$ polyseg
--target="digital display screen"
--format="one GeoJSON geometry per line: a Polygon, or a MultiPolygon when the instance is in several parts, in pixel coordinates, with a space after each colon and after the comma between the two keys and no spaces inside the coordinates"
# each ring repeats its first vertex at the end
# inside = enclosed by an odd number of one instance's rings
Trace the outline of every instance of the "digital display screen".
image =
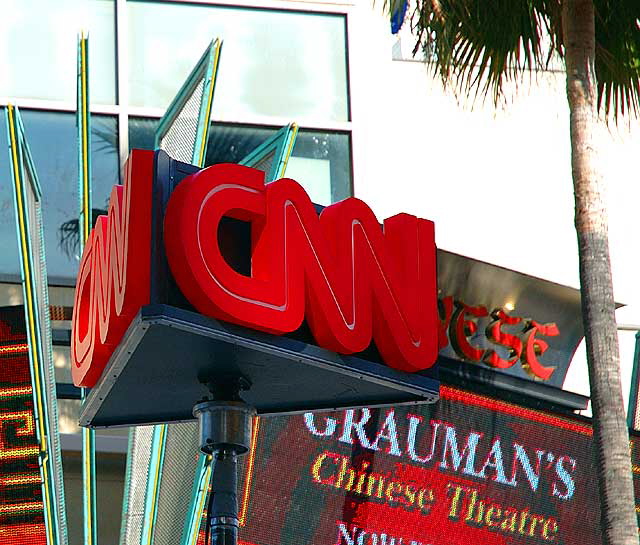
{"type": "MultiPolygon", "coordinates": [[[[243,491],[240,495],[241,542],[256,545],[469,545],[557,543],[586,545],[601,543],[596,467],[593,456],[591,427],[586,421],[561,417],[443,386],[438,404],[372,410],[361,409],[260,419],[255,447],[244,461],[243,491]]],[[[634,478],[640,473],[640,456],[634,447],[634,478]]]]}
{"type": "Polygon", "coordinates": [[[41,489],[41,477],[38,459],[39,450],[36,436],[26,331],[23,307],[0,307],[0,516],[0,542],[4,545],[35,545],[47,543],[41,489]]]}

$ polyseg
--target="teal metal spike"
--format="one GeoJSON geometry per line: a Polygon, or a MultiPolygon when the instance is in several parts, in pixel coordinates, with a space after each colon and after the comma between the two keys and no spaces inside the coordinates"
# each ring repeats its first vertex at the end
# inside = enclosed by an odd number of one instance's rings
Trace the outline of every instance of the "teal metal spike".
{"type": "Polygon", "coordinates": [[[175,159],[202,167],[205,161],[212,106],[216,84],[222,44],[222,40],[216,39],[211,42],[178,92],[160,121],[155,134],[155,149],[163,149],[175,159]],[[193,126],[190,135],[188,129],[179,134],[175,134],[176,123],[185,113],[191,116],[197,113],[197,121],[193,126]]]}
{"type": "Polygon", "coordinates": [[[293,122],[282,128],[273,136],[260,145],[239,162],[240,164],[257,168],[265,172],[265,183],[269,183],[278,179],[284,177],[287,165],[295,144],[298,131],[298,125],[293,122]]]}
{"type": "MultiPolygon", "coordinates": [[[[88,36],[81,32],[78,37],[77,52],[77,103],[76,118],[78,149],[78,173],[79,219],[78,224],[80,253],[82,253],[92,227],[91,154],[91,120],[89,96],[89,45],[88,36]]],[[[84,427],[81,432],[82,436],[83,527],[84,545],[97,545],[96,475],[95,460],[95,431],[84,427]]],[[[82,400],[84,401],[86,390],[82,388],[82,400]]]]}
{"type": "Polygon", "coordinates": [[[9,104],[6,109],[6,119],[18,241],[20,250],[21,273],[29,350],[29,358],[36,432],[40,456],[39,458],[45,523],[48,545],[66,545],[67,539],[63,484],[58,429],[57,404],[55,388],[55,374],[53,365],[45,251],[41,211],[41,191],[33,161],[26,139],[20,114],[17,108],[9,104]]]}
{"type": "Polygon", "coordinates": [[[639,370],[640,364],[640,332],[636,332],[635,337],[635,345],[632,372],[631,385],[628,402],[627,417],[627,424],[630,429],[640,430],[640,386],[638,382],[640,378],[640,374],[639,370]]]}

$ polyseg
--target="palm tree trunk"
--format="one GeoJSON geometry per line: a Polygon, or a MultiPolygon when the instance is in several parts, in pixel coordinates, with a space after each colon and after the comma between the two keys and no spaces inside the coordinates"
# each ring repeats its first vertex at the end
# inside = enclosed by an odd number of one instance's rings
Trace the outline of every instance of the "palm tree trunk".
{"type": "Polygon", "coordinates": [[[607,212],[603,197],[603,186],[595,154],[596,146],[595,139],[598,122],[596,97],[597,91],[594,65],[595,51],[594,0],[564,0],[562,14],[564,41],[566,49],[567,91],[570,113],[571,159],[575,198],[575,223],[578,239],[582,306],[594,422],[594,439],[598,476],[604,544],[625,545],[638,544],[638,533],[634,499],[628,433],[624,411],[620,377],[619,356],[608,242],[607,212]]]}

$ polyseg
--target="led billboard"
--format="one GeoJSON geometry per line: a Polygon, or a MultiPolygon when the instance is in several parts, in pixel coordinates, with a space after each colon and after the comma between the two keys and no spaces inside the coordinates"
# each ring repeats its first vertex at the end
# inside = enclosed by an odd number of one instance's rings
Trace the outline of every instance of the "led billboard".
{"type": "MultiPolygon", "coordinates": [[[[583,545],[601,543],[596,473],[592,450],[592,431],[588,422],[533,410],[444,386],[439,403],[374,410],[360,409],[259,420],[256,446],[245,463],[244,495],[241,499],[241,540],[248,545],[437,545],[562,543],[583,545]]],[[[638,453],[633,449],[634,464],[638,464],[638,453]]]]}
{"type": "Polygon", "coordinates": [[[41,477],[39,465],[39,450],[36,435],[28,348],[23,307],[11,307],[0,309],[0,426],[0,542],[4,545],[37,545],[47,543],[41,487],[41,477]]]}

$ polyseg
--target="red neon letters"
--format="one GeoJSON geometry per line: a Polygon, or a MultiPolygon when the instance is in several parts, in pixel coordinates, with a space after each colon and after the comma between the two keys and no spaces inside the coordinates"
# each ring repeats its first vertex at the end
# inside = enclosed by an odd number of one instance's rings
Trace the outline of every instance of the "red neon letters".
{"type": "Polygon", "coordinates": [[[76,386],[92,387],[100,376],[111,354],[138,310],[149,301],[150,250],[151,226],[151,189],[153,177],[153,152],[134,150],[127,161],[124,186],[115,186],[111,192],[108,216],[100,216],[86,244],[79,268],[74,305],[71,347],[72,375],[76,386]]]}
{"type": "Polygon", "coordinates": [[[328,349],[345,354],[360,352],[373,340],[388,366],[407,371],[415,371],[432,367],[437,357],[436,253],[433,222],[402,214],[386,219],[382,231],[373,213],[363,201],[351,198],[328,207],[318,216],[310,199],[299,184],[289,179],[282,179],[265,186],[262,172],[246,167],[228,164],[213,166],[192,175],[181,182],[171,196],[165,218],[165,247],[171,270],[181,290],[197,310],[206,315],[275,334],[290,332],[298,328],[305,317],[318,344],[328,349]],[[252,276],[245,276],[232,269],[224,259],[217,242],[218,225],[223,215],[252,223],[252,276]]]}

